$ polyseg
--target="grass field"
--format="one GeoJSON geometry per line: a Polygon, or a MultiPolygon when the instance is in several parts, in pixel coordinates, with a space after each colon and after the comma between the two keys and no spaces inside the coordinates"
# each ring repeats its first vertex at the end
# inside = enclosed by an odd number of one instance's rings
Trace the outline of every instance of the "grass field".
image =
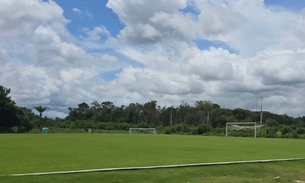
{"type": "MultiPolygon", "coordinates": [[[[138,166],[161,165],[228,161],[291,158],[305,157],[305,141],[294,139],[272,139],[236,138],[193,136],[165,135],[139,135],[117,134],[21,134],[19,135],[11,134],[0,135],[0,175],[37,172],[105,168],[138,166]]],[[[233,165],[206,167],[132,171],[75,174],[73,175],[60,175],[29,177],[14,177],[0,176],[0,182],[56,182],[55,180],[63,182],[99,182],[181,182],[185,181],[194,182],[215,182],[228,178],[234,182],[247,182],[248,173],[253,180],[248,182],[261,181],[261,177],[266,176],[277,176],[277,173],[287,174],[287,178],[291,179],[296,178],[305,180],[305,161],[299,161],[297,162],[288,162],[261,164],[233,165]],[[241,172],[244,177],[238,174],[241,172]],[[291,169],[291,174],[288,170],[291,169]]]]}

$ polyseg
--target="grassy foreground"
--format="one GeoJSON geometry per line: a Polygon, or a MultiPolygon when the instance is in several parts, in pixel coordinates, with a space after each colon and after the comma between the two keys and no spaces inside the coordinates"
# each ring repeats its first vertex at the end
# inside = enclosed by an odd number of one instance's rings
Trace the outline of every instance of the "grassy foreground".
{"type": "Polygon", "coordinates": [[[262,183],[283,182],[292,183],[298,180],[305,181],[305,161],[297,161],[293,162],[284,162],[256,164],[228,165],[219,166],[201,167],[180,168],[147,170],[131,171],[110,172],[73,174],[61,175],[36,176],[20,177],[9,177],[5,176],[0,178],[0,183],[56,183],[60,182],[71,183],[87,183],[102,182],[125,183],[135,183],[133,182],[142,183],[225,183],[262,183]],[[273,178],[280,175],[281,179],[278,181],[274,181],[273,178]]]}
{"type": "MultiPolygon", "coordinates": [[[[236,138],[193,136],[163,135],[94,134],[21,134],[19,135],[11,134],[0,135],[0,175],[37,172],[102,168],[159,165],[229,161],[305,157],[305,141],[293,139],[270,139],[236,138]]],[[[63,182],[109,182],[149,182],[213,182],[226,179],[236,178],[234,182],[247,182],[249,176],[256,180],[250,182],[260,181],[262,177],[268,178],[282,174],[290,174],[286,176],[289,180],[295,177],[299,179],[304,179],[305,170],[304,161],[297,162],[291,162],[260,164],[238,165],[169,169],[115,172],[99,173],[92,173],[69,175],[60,175],[33,177],[0,177],[0,182],[56,182],[55,180],[63,182]],[[291,169],[292,175],[286,170],[291,169]]]]}

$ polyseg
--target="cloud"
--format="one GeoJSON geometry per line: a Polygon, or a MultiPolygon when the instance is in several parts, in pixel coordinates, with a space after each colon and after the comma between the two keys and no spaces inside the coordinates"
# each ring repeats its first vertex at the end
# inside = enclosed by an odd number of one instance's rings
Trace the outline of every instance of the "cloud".
{"type": "Polygon", "coordinates": [[[88,28],[82,28],[82,32],[83,31],[89,36],[86,38],[84,38],[89,40],[92,41],[97,41],[101,39],[101,35],[105,36],[106,38],[110,38],[111,36],[110,32],[108,31],[106,27],[102,26],[98,26],[100,27],[94,27],[93,30],[89,30],[88,28]]]}
{"type": "Polygon", "coordinates": [[[91,18],[93,17],[92,13],[85,7],[85,12],[84,10],[85,15],[86,15],[91,18]]]}
{"type": "Polygon", "coordinates": [[[101,56],[101,59],[106,62],[113,63],[115,63],[119,60],[114,56],[112,56],[108,54],[105,54],[101,56]]]}
{"type": "Polygon", "coordinates": [[[79,14],[83,14],[91,18],[94,16],[92,14],[85,6],[84,11],[82,11],[79,9],[74,7],[73,9],[72,7],[72,11],[79,14]]]}
{"type": "Polygon", "coordinates": [[[72,8],[72,11],[78,13],[83,13],[77,8],[72,8]]]}
{"type": "Polygon", "coordinates": [[[52,25],[59,24],[56,26],[64,26],[68,21],[62,16],[63,12],[63,9],[57,5],[54,1],[44,2],[39,1],[35,0],[30,0],[26,2],[24,1],[18,1],[18,5],[15,1],[4,0],[0,2],[0,18],[1,16],[0,27],[1,31],[0,35],[8,35],[6,36],[15,35],[19,35],[26,34],[30,31],[38,24],[54,24],[52,25]],[[19,12],[13,14],[10,12],[19,12]]]}
{"type": "Polygon", "coordinates": [[[138,2],[136,1],[109,0],[107,6],[117,13],[120,19],[126,26],[121,32],[121,38],[130,42],[143,44],[144,43],[154,43],[159,42],[165,39],[180,39],[186,41],[190,41],[196,39],[208,39],[215,35],[225,34],[231,30],[233,30],[240,26],[246,22],[246,18],[242,15],[227,8],[220,6],[213,6],[208,2],[196,1],[195,7],[197,4],[199,13],[198,15],[190,13],[183,13],[181,10],[189,6],[187,0],[175,1],[169,1],[165,2],[161,0],[152,2],[146,0],[138,2]]]}
{"type": "Polygon", "coordinates": [[[305,25],[305,7],[301,12],[301,14],[296,20],[291,23],[293,29],[293,33],[294,33],[297,39],[297,41],[301,43],[303,48],[305,47],[305,30],[303,28],[305,25]]]}
{"type": "MultiPolygon", "coordinates": [[[[18,105],[30,107],[34,105],[45,105],[51,108],[46,115],[64,117],[68,106],[75,107],[78,103],[109,100],[118,105],[134,102],[144,103],[150,100],[157,100],[160,105],[179,105],[181,100],[186,100],[191,104],[198,100],[210,100],[228,108],[247,107],[248,103],[264,96],[265,110],[293,115],[303,115],[305,111],[300,103],[305,100],[303,93],[305,88],[304,37],[304,12],[294,12],[283,9],[274,11],[265,6],[262,0],[247,1],[243,0],[192,1],[184,0],[153,1],[147,0],[109,0],[106,6],[115,12],[124,26],[117,37],[113,37],[112,28],[101,24],[86,28],[80,24],[82,37],[73,34],[66,28],[69,22],[63,14],[64,10],[53,1],[28,0],[32,3],[15,0],[2,0],[0,4],[0,84],[12,88],[12,96],[18,105]],[[200,50],[195,43],[196,40],[222,41],[241,54],[234,54],[224,48],[211,48],[200,50]],[[115,79],[109,82],[104,81],[99,75],[103,72],[120,70],[115,79]],[[185,7],[192,8],[193,12],[184,13],[185,7]]],[[[85,8],[84,14],[93,15],[85,8]]],[[[73,12],[81,11],[75,7],[73,12]]]]}
{"type": "Polygon", "coordinates": [[[290,45],[287,44],[290,40],[291,33],[287,34],[290,30],[289,23],[297,18],[297,12],[285,11],[286,10],[273,11],[264,5],[263,0],[257,0],[249,2],[233,0],[233,1],[222,0],[217,4],[225,3],[227,8],[234,12],[238,12],[244,17],[246,22],[241,26],[231,31],[224,35],[219,35],[214,38],[225,42],[234,49],[239,50],[240,54],[246,57],[255,56],[259,52],[264,50],[271,46],[280,46],[284,49],[289,49],[294,48],[294,43],[290,45]]]}
{"type": "MultiPolygon", "coordinates": [[[[0,84],[12,88],[12,96],[18,105],[26,106],[30,108],[34,105],[48,105],[53,106],[49,113],[52,114],[59,114],[59,111],[53,111],[51,110],[62,109],[54,106],[69,106],[77,101],[86,100],[73,91],[81,91],[94,86],[87,86],[91,83],[84,84],[90,80],[94,80],[94,83],[101,83],[105,82],[97,76],[103,70],[106,60],[114,62],[115,58],[108,55],[108,60],[106,56],[103,61],[100,56],[91,55],[82,48],[76,45],[75,39],[71,39],[72,35],[67,31],[66,26],[68,22],[63,16],[63,11],[54,1],[44,2],[37,0],[31,0],[33,7],[23,3],[17,3],[20,1],[8,1],[5,5],[12,9],[18,6],[22,11],[19,16],[11,17],[8,12],[0,17],[0,29],[5,31],[9,29],[13,31],[4,32],[0,30],[0,39],[2,43],[0,47],[1,68],[0,69],[1,77],[0,84]],[[8,24],[4,21],[9,18],[14,20],[14,24],[8,24]],[[38,15],[44,11],[44,15],[40,16],[38,15]],[[27,19],[28,23],[21,24],[27,19]],[[71,96],[70,100],[68,96],[71,96]]],[[[87,94],[83,96],[90,96],[89,92],[87,94]]],[[[0,4],[5,2],[2,0],[0,4]]]]}

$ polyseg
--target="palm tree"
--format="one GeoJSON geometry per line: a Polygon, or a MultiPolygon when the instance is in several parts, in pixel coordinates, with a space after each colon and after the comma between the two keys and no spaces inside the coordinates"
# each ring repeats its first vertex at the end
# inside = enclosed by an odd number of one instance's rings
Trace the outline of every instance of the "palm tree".
{"type": "Polygon", "coordinates": [[[36,106],[33,107],[38,111],[40,115],[39,114],[40,118],[42,118],[42,114],[46,109],[50,109],[48,107],[36,106]]]}

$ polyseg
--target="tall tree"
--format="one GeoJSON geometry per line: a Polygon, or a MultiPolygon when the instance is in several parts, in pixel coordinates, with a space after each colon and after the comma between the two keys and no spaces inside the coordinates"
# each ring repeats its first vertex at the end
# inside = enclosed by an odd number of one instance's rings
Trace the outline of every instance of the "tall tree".
{"type": "Polygon", "coordinates": [[[199,109],[198,113],[200,117],[201,120],[205,118],[206,120],[206,124],[209,125],[210,123],[210,113],[213,108],[217,108],[221,107],[217,104],[214,104],[210,101],[205,101],[199,100],[201,101],[196,101],[195,105],[197,109],[199,109]],[[207,117],[204,117],[205,116],[207,117]]]}
{"type": "Polygon", "coordinates": [[[42,118],[42,116],[43,112],[44,112],[48,109],[50,108],[46,107],[42,107],[41,105],[39,106],[34,106],[34,107],[39,113],[40,118],[42,118]]]}
{"type": "Polygon", "coordinates": [[[2,110],[9,105],[15,105],[15,103],[12,99],[11,101],[11,97],[8,96],[11,90],[11,89],[4,87],[0,85],[0,113],[1,111],[2,110]]]}
{"type": "Polygon", "coordinates": [[[10,127],[17,126],[19,122],[17,115],[16,117],[16,112],[15,103],[12,99],[11,101],[11,97],[8,96],[11,90],[8,88],[4,87],[0,85],[0,132],[3,131],[8,131],[10,127]]]}
{"type": "Polygon", "coordinates": [[[190,107],[188,103],[184,100],[182,100],[180,105],[179,108],[180,113],[181,111],[182,117],[182,121],[183,123],[187,123],[186,120],[186,115],[189,107],[190,107]]]}
{"type": "Polygon", "coordinates": [[[157,101],[153,100],[149,102],[148,102],[143,105],[143,110],[144,108],[143,114],[145,115],[146,121],[147,123],[151,124],[156,125],[156,115],[157,109],[156,111],[157,101]]]}
{"type": "Polygon", "coordinates": [[[101,104],[100,104],[96,101],[95,101],[91,103],[91,108],[95,110],[100,109],[101,108],[101,104]]]}
{"type": "Polygon", "coordinates": [[[24,109],[26,108],[21,108],[15,105],[15,102],[8,96],[11,90],[7,88],[0,85],[0,132],[11,132],[13,127],[18,127],[17,132],[25,132],[30,130],[31,128],[30,122],[28,119],[27,114],[29,114],[30,113],[24,109]]]}
{"type": "Polygon", "coordinates": [[[244,121],[247,117],[250,112],[251,111],[247,110],[241,108],[237,108],[232,111],[232,112],[235,119],[235,120],[240,121],[244,121]]]}

